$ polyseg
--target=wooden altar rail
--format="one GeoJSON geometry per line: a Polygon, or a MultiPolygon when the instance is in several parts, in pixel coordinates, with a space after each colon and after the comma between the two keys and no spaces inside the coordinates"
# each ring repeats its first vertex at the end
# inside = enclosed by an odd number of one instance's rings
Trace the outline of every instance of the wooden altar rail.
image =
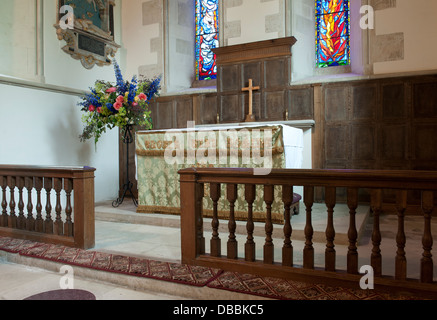
{"type": "Polygon", "coordinates": [[[25,166],[10,166],[0,165],[0,187],[2,195],[0,222],[0,236],[57,244],[84,249],[89,249],[95,246],[94,195],[94,168],[84,167],[47,167],[25,166]],[[52,195],[56,198],[53,209],[52,204],[52,195]],[[61,208],[64,203],[65,209],[61,208]]]}
{"type": "Polygon", "coordinates": [[[328,170],[301,170],[275,169],[267,176],[255,176],[252,169],[190,168],[179,171],[181,192],[181,229],[182,263],[212,267],[241,272],[335,285],[347,286],[359,289],[359,282],[362,276],[359,271],[356,222],[355,218],[358,205],[358,190],[365,188],[370,192],[371,198],[370,208],[373,214],[373,232],[371,238],[373,248],[367,264],[373,266],[375,278],[375,289],[386,290],[393,292],[419,293],[437,297],[437,287],[433,279],[433,261],[431,252],[433,241],[431,230],[431,217],[434,207],[434,194],[437,189],[437,172],[413,171],[328,170]],[[406,239],[404,228],[404,218],[407,205],[407,190],[421,190],[421,204],[420,211],[424,218],[422,248],[413,248],[423,252],[420,262],[420,279],[407,278],[405,247],[406,239]],[[398,227],[396,240],[395,275],[382,275],[382,255],[380,246],[383,239],[379,224],[379,218],[383,211],[383,192],[387,189],[394,190],[397,198],[395,206],[398,218],[398,227]],[[339,187],[347,187],[347,203],[350,215],[348,234],[347,270],[336,270],[335,230],[333,222],[336,191],[339,187]],[[324,188],[327,213],[325,268],[315,268],[314,263],[312,212],[315,186],[324,188]],[[303,201],[306,208],[306,223],[304,231],[306,240],[303,250],[303,261],[293,261],[292,229],[290,214],[293,186],[304,186],[303,201]],[[255,197],[255,185],[264,185],[264,200],[266,204],[265,239],[263,250],[263,260],[255,260],[255,244],[253,234],[252,207],[255,197]],[[273,225],[271,219],[271,204],[274,198],[274,185],[282,187],[285,223],[283,227],[284,237],[281,262],[274,261],[274,245],[272,239],[273,225]],[[235,229],[236,225],[233,215],[233,205],[237,198],[237,184],[245,185],[244,197],[248,205],[247,238],[244,251],[244,258],[238,257],[235,229]],[[217,202],[220,197],[220,184],[227,184],[225,196],[230,204],[229,232],[226,255],[222,255],[221,240],[218,231],[217,202]],[[203,230],[202,201],[205,184],[210,184],[210,195],[214,204],[214,211],[212,221],[212,236],[210,240],[210,253],[205,253],[205,239],[203,230]]]}

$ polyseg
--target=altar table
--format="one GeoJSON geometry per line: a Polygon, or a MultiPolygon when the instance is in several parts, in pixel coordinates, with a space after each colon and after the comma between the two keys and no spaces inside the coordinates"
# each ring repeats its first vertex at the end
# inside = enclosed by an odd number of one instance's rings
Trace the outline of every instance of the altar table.
{"type": "MultiPolygon", "coordinates": [[[[243,126],[225,126],[163,130],[142,131],[136,132],[136,154],[139,203],[137,212],[144,213],[180,214],[180,188],[178,170],[189,167],[205,167],[264,168],[267,163],[272,168],[301,168],[303,156],[303,130],[284,125],[270,125],[254,124],[243,126]],[[271,149],[271,162],[267,161],[269,153],[271,149]],[[218,137],[224,137],[221,141],[218,137]]],[[[256,186],[256,199],[253,205],[253,215],[254,221],[265,221],[266,207],[263,198],[263,186],[256,186]]],[[[275,200],[272,206],[272,219],[274,223],[283,223],[283,204],[281,200],[282,190],[281,186],[275,186],[275,200]]],[[[247,214],[247,204],[244,199],[244,186],[238,186],[238,193],[239,197],[235,205],[235,220],[246,220],[247,214]]],[[[225,219],[229,217],[229,205],[226,199],[225,185],[222,185],[222,196],[218,204],[219,218],[225,219]]],[[[204,217],[212,217],[212,201],[209,197],[209,185],[205,185],[205,195],[203,207],[204,217]]]]}

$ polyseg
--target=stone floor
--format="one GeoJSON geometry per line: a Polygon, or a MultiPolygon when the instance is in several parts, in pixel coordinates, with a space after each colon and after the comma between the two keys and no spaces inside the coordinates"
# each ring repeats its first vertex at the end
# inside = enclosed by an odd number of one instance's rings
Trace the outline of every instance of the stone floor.
{"type": "MultiPolygon", "coordinates": [[[[110,202],[96,204],[96,245],[94,250],[175,262],[180,262],[180,220],[178,216],[151,214],[137,214],[133,204],[127,200],[117,209],[112,207],[110,202]]],[[[97,271],[75,268],[75,288],[93,292],[99,300],[121,300],[125,299],[160,300],[202,299],[207,296],[216,299],[261,299],[263,298],[207,288],[195,288],[149,279],[139,279],[122,275],[107,274],[97,271]]],[[[21,299],[40,292],[59,289],[59,282],[62,276],[59,272],[59,266],[51,263],[4,253],[0,253],[0,299],[14,300],[21,299]]],[[[423,226],[423,218],[419,216],[407,216],[405,227],[407,238],[406,252],[408,265],[407,269],[409,277],[418,278],[420,259],[423,251],[421,241],[423,226]]],[[[381,245],[383,260],[383,274],[394,275],[394,259],[396,248],[397,216],[388,215],[381,217],[380,229],[384,239],[381,245]]],[[[336,231],[335,246],[337,254],[337,269],[345,269],[348,242],[347,235],[349,220],[348,208],[339,204],[335,209],[334,227],[336,231]]],[[[370,264],[372,220],[368,213],[368,208],[359,207],[356,219],[359,232],[359,266],[370,264]]],[[[315,261],[316,266],[324,266],[324,260],[326,217],[326,210],[323,205],[315,204],[313,210],[315,261]]],[[[292,217],[294,257],[295,264],[301,265],[304,240],[305,213],[301,210],[301,214],[292,217]]],[[[257,258],[262,258],[262,248],[264,241],[264,225],[256,222],[255,233],[255,240],[257,244],[257,258]]],[[[275,259],[280,260],[282,243],[282,226],[275,225],[274,233],[275,259]]],[[[244,252],[245,232],[245,222],[238,222],[237,233],[240,255],[244,252]]],[[[205,218],[204,225],[207,250],[210,236],[210,220],[205,218]]],[[[226,223],[222,222],[220,231],[224,249],[227,238],[226,223]]],[[[437,234],[437,221],[433,221],[432,228],[434,239],[437,234]]],[[[433,274],[437,275],[437,266],[433,274]]]]}

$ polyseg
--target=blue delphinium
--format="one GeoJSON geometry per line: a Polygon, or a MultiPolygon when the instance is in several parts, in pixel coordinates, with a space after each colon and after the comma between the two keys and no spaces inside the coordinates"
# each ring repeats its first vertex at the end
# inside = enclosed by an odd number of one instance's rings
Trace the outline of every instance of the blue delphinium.
{"type": "Polygon", "coordinates": [[[130,103],[134,102],[135,96],[136,96],[137,88],[137,78],[135,74],[132,78],[129,88],[128,101],[130,103]]]}
{"type": "Polygon", "coordinates": [[[158,77],[152,81],[149,86],[147,96],[151,98],[155,96],[160,88],[161,77],[158,77]]]}
{"type": "Polygon", "coordinates": [[[120,95],[124,95],[127,90],[127,84],[124,80],[119,66],[117,62],[115,60],[113,61],[116,78],[116,81],[118,92],[120,95]]]}

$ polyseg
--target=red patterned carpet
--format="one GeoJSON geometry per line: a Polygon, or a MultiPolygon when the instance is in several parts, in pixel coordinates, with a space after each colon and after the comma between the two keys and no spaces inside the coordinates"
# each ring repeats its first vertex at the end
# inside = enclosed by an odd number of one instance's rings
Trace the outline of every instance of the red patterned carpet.
{"type": "Polygon", "coordinates": [[[53,261],[65,264],[109,272],[120,273],[140,277],[150,278],[201,287],[206,286],[212,288],[237,292],[281,300],[421,300],[421,298],[409,296],[400,296],[383,293],[373,290],[356,290],[339,287],[332,287],[270,277],[262,277],[254,275],[225,271],[218,269],[194,266],[119,255],[86,250],[76,249],[60,246],[10,238],[0,237],[0,250],[29,257],[53,261]]]}

